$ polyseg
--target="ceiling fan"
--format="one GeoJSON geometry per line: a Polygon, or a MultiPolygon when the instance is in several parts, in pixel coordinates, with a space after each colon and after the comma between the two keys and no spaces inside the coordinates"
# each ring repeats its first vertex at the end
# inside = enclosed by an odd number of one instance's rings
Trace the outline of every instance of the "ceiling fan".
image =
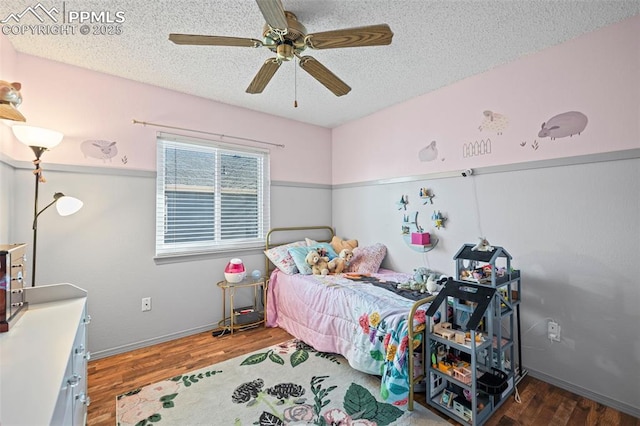
{"type": "Polygon", "coordinates": [[[266,23],[263,30],[263,39],[244,38],[220,36],[180,34],[171,33],[168,40],[181,45],[201,45],[247,47],[265,47],[276,53],[276,57],[267,59],[253,79],[245,92],[252,94],[261,93],[284,61],[288,61],[297,56],[300,67],[337,96],[343,96],[351,90],[349,86],[312,56],[301,56],[305,48],[320,49],[388,45],[392,42],[393,33],[387,24],[382,24],[307,34],[306,29],[293,13],[284,10],[281,0],[256,0],[266,23]]]}

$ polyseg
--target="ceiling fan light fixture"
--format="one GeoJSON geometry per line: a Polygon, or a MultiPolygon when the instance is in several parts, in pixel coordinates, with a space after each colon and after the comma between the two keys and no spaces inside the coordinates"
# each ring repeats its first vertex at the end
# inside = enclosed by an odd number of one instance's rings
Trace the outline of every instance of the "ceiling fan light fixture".
{"type": "Polygon", "coordinates": [[[288,61],[292,59],[294,55],[294,48],[291,44],[287,43],[284,43],[277,46],[276,51],[278,59],[285,61],[288,61]]]}

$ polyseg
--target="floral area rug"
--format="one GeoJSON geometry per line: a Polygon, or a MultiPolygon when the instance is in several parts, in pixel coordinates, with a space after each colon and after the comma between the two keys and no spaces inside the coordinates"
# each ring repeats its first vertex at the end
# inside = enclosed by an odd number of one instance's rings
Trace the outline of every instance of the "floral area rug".
{"type": "Polygon", "coordinates": [[[379,402],[380,378],[353,370],[344,358],[338,355],[318,352],[301,341],[292,340],[277,345],[119,395],[116,400],[116,416],[118,426],[177,425],[181,426],[218,425],[244,426],[253,425],[338,425],[347,426],[422,425],[446,425],[447,423],[416,402],[411,412],[387,403],[379,402]]]}

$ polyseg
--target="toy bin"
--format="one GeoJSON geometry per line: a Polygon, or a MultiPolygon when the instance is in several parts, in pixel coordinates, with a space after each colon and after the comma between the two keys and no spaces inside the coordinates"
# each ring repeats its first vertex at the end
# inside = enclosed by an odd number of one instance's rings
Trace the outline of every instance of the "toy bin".
{"type": "Polygon", "coordinates": [[[417,233],[413,232],[415,233],[411,233],[411,243],[415,245],[430,245],[430,234],[428,233],[417,233]]]}
{"type": "Polygon", "coordinates": [[[486,372],[482,376],[477,379],[477,385],[479,389],[491,395],[498,395],[507,389],[508,385],[508,375],[500,370],[492,367],[493,373],[486,372]]]}

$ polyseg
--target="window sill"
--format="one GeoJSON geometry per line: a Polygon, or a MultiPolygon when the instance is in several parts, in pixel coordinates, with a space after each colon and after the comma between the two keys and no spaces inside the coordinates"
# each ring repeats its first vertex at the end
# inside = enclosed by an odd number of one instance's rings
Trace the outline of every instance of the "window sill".
{"type": "Polygon", "coordinates": [[[234,256],[263,254],[264,246],[257,246],[255,247],[248,247],[237,249],[231,249],[211,251],[193,252],[168,254],[154,257],[154,261],[156,265],[162,265],[167,264],[187,262],[207,260],[218,259],[228,259],[230,255],[234,256]]]}

